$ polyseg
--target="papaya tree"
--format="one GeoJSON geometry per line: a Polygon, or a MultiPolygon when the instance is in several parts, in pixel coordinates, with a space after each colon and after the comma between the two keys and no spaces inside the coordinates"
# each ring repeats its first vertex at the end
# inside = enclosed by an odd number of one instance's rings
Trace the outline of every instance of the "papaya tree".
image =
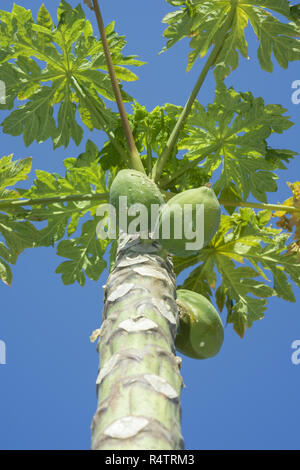
{"type": "Polygon", "coordinates": [[[184,445],[180,424],[180,398],[183,382],[180,372],[181,360],[176,351],[198,359],[206,359],[219,353],[224,338],[223,324],[213,302],[221,313],[226,309],[226,320],[241,338],[253,324],[264,317],[268,299],[275,296],[295,302],[292,285],[300,286],[300,182],[290,182],[291,198],[281,204],[268,204],[268,194],[277,192],[278,171],[285,169],[297,153],[291,149],[273,148],[269,137],[287,130],[293,125],[281,104],[267,104],[250,92],[240,92],[225,85],[225,79],[239,66],[239,60],[249,58],[245,29],[251,27],[258,40],[257,57],[262,70],[272,72],[274,60],[285,70],[291,61],[300,60],[300,9],[286,0],[245,1],[241,0],[166,0],[173,8],[165,18],[165,52],[183,38],[189,38],[188,70],[203,65],[198,79],[183,107],[168,103],[149,111],[123,89],[123,83],[137,79],[131,68],[144,65],[137,56],[126,56],[123,51],[126,40],[116,32],[114,22],[105,26],[97,0],[86,0],[74,8],[63,0],[57,7],[57,20],[53,19],[43,4],[35,20],[30,10],[14,4],[11,12],[0,10],[0,79],[5,85],[5,98],[0,105],[3,112],[2,131],[12,136],[22,136],[26,146],[51,140],[54,150],[74,142],[78,146],[86,136],[84,129],[94,132],[95,139],[87,139],[85,153],[64,159],[64,175],[37,170],[31,187],[18,186],[31,175],[32,158],[18,160],[3,155],[0,161],[0,278],[9,286],[13,280],[11,267],[24,249],[56,246],[58,255],[66,259],[56,268],[64,284],[78,283],[83,287],[87,278],[97,282],[104,271],[107,278],[104,288],[104,303],[101,325],[96,325],[90,340],[97,341],[100,360],[97,382],[98,406],[92,424],[92,450],[182,449],[184,445]],[[169,237],[162,237],[163,220],[177,220],[179,212],[183,227],[189,215],[193,229],[198,227],[195,209],[197,204],[202,206],[202,245],[192,250],[185,248],[190,241],[170,230],[169,237]],[[128,212],[131,229],[120,224],[122,196],[130,206],[141,204],[149,211],[154,204],[159,206],[155,222],[142,232],[138,211],[128,212]],[[209,74],[215,75],[215,99],[206,107],[196,98],[209,74]],[[110,203],[116,210],[115,230],[111,230],[112,214],[106,211],[110,203]],[[96,144],[99,130],[108,138],[100,149],[96,144]],[[184,272],[188,273],[179,289],[175,280],[184,272]],[[98,31],[94,31],[88,15],[95,15],[98,31]]]}

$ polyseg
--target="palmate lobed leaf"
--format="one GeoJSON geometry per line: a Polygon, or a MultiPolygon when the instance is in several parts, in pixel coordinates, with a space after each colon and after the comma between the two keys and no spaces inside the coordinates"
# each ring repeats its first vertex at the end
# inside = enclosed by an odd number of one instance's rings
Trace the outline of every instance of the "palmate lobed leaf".
{"type": "Polygon", "coordinates": [[[9,285],[12,283],[12,273],[10,265],[16,263],[19,254],[25,249],[35,246],[37,238],[37,231],[33,225],[27,221],[17,222],[13,219],[17,216],[24,217],[25,211],[12,206],[8,209],[7,205],[10,200],[14,200],[21,197],[20,193],[14,188],[15,184],[22,180],[26,180],[31,169],[32,159],[29,157],[22,160],[13,161],[13,155],[0,158],[0,248],[0,280],[9,285]],[[2,208],[1,203],[5,205],[2,208]]]}
{"type": "Polygon", "coordinates": [[[175,258],[175,271],[177,276],[186,269],[195,266],[184,282],[182,287],[201,293],[208,298],[212,297],[214,289],[218,306],[222,311],[226,304],[227,310],[227,322],[232,323],[237,333],[242,337],[247,329],[252,326],[253,322],[263,318],[267,305],[267,298],[275,295],[288,301],[295,302],[293,291],[289,281],[291,280],[300,287],[300,263],[295,254],[287,252],[286,242],[289,237],[280,230],[270,226],[271,212],[263,211],[256,213],[251,209],[240,209],[238,213],[228,216],[222,216],[221,226],[215,237],[207,247],[201,250],[197,256],[183,259],[175,258]],[[269,278],[271,274],[273,283],[269,278]]]}
{"type": "Polygon", "coordinates": [[[15,264],[17,260],[18,255],[27,248],[31,248],[34,247],[37,239],[37,231],[31,223],[25,221],[19,222],[12,221],[10,217],[5,214],[0,213],[0,235],[4,242],[0,242],[0,278],[5,284],[11,285],[12,279],[12,272],[9,264],[15,264]]]}
{"type": "Polygon", "coordinates": [[[96,282],[106,267],[106,263],[103,257],[109,241],[103,240],[99,240],[96,233],[97,224],[99,221],[97,217],[92,220],[90,220],[83,224],[82,229],[81,236],[76,238],[62,241],[58,244],[57,255],[70,259],[60,264],[56,270],[56,272],[62,274],[62,279],[64,284],[68,285],[77,281],[82,287],[85,283],[85,275],[96,282]]]}
{"type": "Polygon", "coordinates": [[[66,172],[65,177],[55,173],[53,174],[40,170],[36,170],[36,179],[32,187],[28,190],[22,193],[23,197],[30,198],[34,198],[62,196],[81,194],[87,194],[95,192],[102,193],[106,191],[105,174],[100,167],[98,158],[99,152],[97,147],[90,139],[87,143],[85,152],[78,158],[69,158],[64,161],[66,172]]]}
{"type": "MultiPolygon", "coordinates": [[[[23,139],[26,146],[28,146],[36,140],[39,144],[49,138],[57,139],[57,130],[53,116],[53,109],[51,105],[51,100],[53,97],[53,91],[48,87],[44,87],[36,92],[30,101],[20,107],[9,115],[2,123],[3,131],[4,132],[13,136],[23,135],[23,139]]],[[[66,137],[67,139],[70,133],[66,132],[66,137]]]]}
{"type": "Polygon", "coordinates": [[[66,172],[65,176],[49,173],[45,171],[36,170],[36,178],[33,185],[29,190],[21,191],[22,197],[30,199],[53,198],[59,196],[61,201],[54,204],[51,202],[44,202],[38,205],[34,205],[26,218],[36,221],[47,221],[47,226],[39,230],[37,239],[36,246],[52,246],[65,236],[66,230],[69,237],[77,230],[80,219],[90,212],[93,217],[100,202],[96,200],[92,201],[87,200],[71,201],[64,199],[70,196],[80,196],[106,193],[106,175],[99,163],[99,151],[97,147],[93,142],[89,140],[86,146],[86,150],[77,158],[69,158],[64,161],[66,172]]]}
{"type": "Polygon", "coordinates": [[[20,181],[28,179],[28,175],[30,172],[32,164],[32,158],[28,157],[22,160],[12,161],[14,155],[10,155],[1,157],[0,162],[0,199],[3,199],[11,197],[14,198],[18,197],[18,191],[7,189],[12,186],[13,186],[20,181]]]}
{"type": "MultiPolygon", "coordinates": [[[[105,130],[112,127],[112,120],[117,121],[118,117],[111,112],[102,99],[115,100],[108,73],[101,41],[94,37],[91,23],[86,19],[81,6],[73,8],[63,0],[58,7],[58,24],[56,25],[43,4],[39,10],[36,23],[32,17],[31,11],[17,5],[13,6],[12,13],[0,11],[0,74],[6,85],[6,102],[0,105],[0,109],[13,109],[16,99],[26,101],[9,115],[2,123],[4,132],[15,136],[23,134],[24,141],[27,146],[34,141],[43,142],[49,138],[53,140],[54,147],[67,146],[72,138],[77,145],[82,141],[83,130],[77,121],[79,116],[82,122],[91,129],[95,128],[105,130]],[[94,116],[96,107],[101,118],[94,116]]],[[[137,76],[126,67],[130,66],[139,66],[144,64],[134,56],[123,57],[122,51],[126,43],[125,39],[116,34],[113,23],[106,27],[109,44],[118,79],[124,81],[136,80],[137,76]]],[[[131,100],[130,96],[122,91],[124,100],[131,100]]]]}
{"type": "MultiPolygon", "coordinates": [[[[186,128],[187,136],[180,141],[179,149],[188,151],[184,157],[192,164],[195,160],[204,174],[213,176],[214,172],[221,169],[221,174],[214,184],[214,191],[221,196],[221,200],[246,200],[251,193],[258,201],[267,202],[267,192],[275,192],[277,188],[277,176],[274,170],[285,169],[285,164],[297,153],[284,149],[273,149],[268,146],[267,140],[274,132],[281,133],[290,128],[293,124],[285,114],[286,110],[279,105],[266,105],[262,98],[254,98],[251,93],[238,93],[232,88],[227,89],[221,81],[216,88],[215,101],[205,109],[198,101],[195,104],[186,128]]],[[[180,176],[177,182],[180,186],[180,176]]]]}
{"type": "Polygon", "coordinates": [[[215,63],[215,74],[217,79],[223,79],[239,65],[239,52],[243,57],[248,58],[248,47],[245,35],[245,30],[250,23],[259,41],[259,45],[257,53],[260,65],[265,71],[273,72],[272,53],[277,61],[283,68],[287,68],[289,61],[300,60],[300,29],[299,24],[293,21],[297,10],[291,10],[289,0],[267,0],[259,2],[250,0],[209,0],[204,2],[200,0],[181,0],[177,1],[167,0],[167,2],[179,9],[165,16],[163,22],[169,24],[164,34],[168,41],[163,51],[171,47],[180,40],[186,37],[190,38],[190,46],[192,50],[189,54],[188,63],[188,70],[192,67],[199,56],[204,57],[212,45],[218,41],[220,32],[233,8],[234,14],[227,35],[223,41],[223,46],[215,63]],[[279,21],[276,13],[286,18],[288,22],[279,21]]]}
{"type": "Polygon", "coordinates": [[[0,158],[0,189],[2,196],[0,203],[0,233],[3,241],[0,241],[0,279],[10,285],[12,278],[10,264],[15,264],[18,256],[25,248],[45,246],[53,246],[66,236],[71,237],[77,230],[81,230],[81,235],[75,238],[64,240],[58,245],[58,254],[70,259],[60,265],[57,272],[62,273],[63,281],[68,284],[78,281],[83,286],[86,276],[94,280],[98,279],[106,264],[103,258],[105,251],[111,240],[99,240],[96,233],[96,227],[99,219],[96,215],[98,205],[108,200],[106,183],[107,175],[100,165],[98,148],[92,141],[88,141],[84,152],[77,158],[69,158],[65,160],[66,174],[62,176],[56,173],[52,174],[45,171],[36,170],[36,178],[30,189],[17,188],[12,191],[9,187],[25,179],[31,168],[31,158],[13,162],[12,156],[0,158]],[[84,199],[97,193],[104,196],[99,199],[84,199]],[[23,205],[14,206],[15,199],[23,205]],[[67,200],[76,198],[77,195],[80,200],[67,200]],[[44,225],[41,229],[39,223],[44,225]],[[80,226],[88,217],[88,220],[80,226]]]}

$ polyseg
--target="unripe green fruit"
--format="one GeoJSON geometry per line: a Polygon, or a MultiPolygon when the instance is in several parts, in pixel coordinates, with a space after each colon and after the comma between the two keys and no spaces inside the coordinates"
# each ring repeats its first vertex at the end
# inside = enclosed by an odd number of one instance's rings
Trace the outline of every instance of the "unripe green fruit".
{"type": "MultiPolygon", "coordinates": [[[[151,206],[155,204],[160,206],[164,203],[164,199],[155,183],[144,174],[138,171],[130,169],[127,169],[119,171],[112,184],[110,190],[110,204],[114,206],[116,210],[117,220],[117,226],[119,226],[119,210],[120,196],[127,196],[127,208],[130,209],[130,207],[137,203],[142,204],[147,209],[148,223],[148,231],[151,232],[151,206]]],[[[128,225],[133,219],[137,216],[128,216],[128,225]]]]}
{"type": "Polygon", "coordinates": [[[159,219],[159,231],[158,238],[161,245],[172,254],[181,257],[186,257],[198,253],[200,249],[206,246],[211,240],[217,231],[220,223],[220,216],[221,212],[219,203],[213,190],[205,186],[198,188],[185,191],[173,197],[162,208],[159,219]],[[187,204],[191,205],[191,213],[192,229],[195,234],[193,239],[186,238],[185,234],[185,230],[187,226],[185,218],[187,204]],[[197,206],[202,204],[204,208],[203,222],[204,226],[197,227],[197,221],[196,212],[197,206]],[[200,238],[200,230],[204,230],[203,245],[196,249],[187,249],[187,243],[193,243],[200,238]],[[179,217],[181,219],[182,235],[178,235],[174,230],[174,220],[179,217]],[[163,231],[163,226],[170,226],[170,237],[164,238],[163,231]]]}
{"type": "Polygon", "coordinates": [[[183,289],[177,291],[177,300],[180,312],[180,320],[179,327],[175,342],[176,349],[184,355],[197,359],[205,359],[213,357],[220,351],[224,338],[224,330],[222,321],[218,313],[212,304],[203,296],[195,292],[183,289]]]}

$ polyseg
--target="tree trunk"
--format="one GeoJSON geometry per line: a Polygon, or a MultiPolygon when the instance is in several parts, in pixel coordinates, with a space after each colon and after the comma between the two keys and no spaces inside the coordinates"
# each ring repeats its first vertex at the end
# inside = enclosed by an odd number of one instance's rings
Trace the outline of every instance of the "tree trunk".
{"type": "Polygon", "coordinates": [[[136,236],[122,236],[119,241],[116,263],[109,276],[105,291],[105,303],[98,347],[101,363],[97,380],[98,408],[92,422],[92,450],[182,450],[184,445],[180,429],[181,414],[180,395],[183,382],[179,371],[181,362],[180,358],[176,357],[174,343],[177,328],[178,314],[176,302],[176,282],[171,259],[162,255],[160,247],[155,241],[142,241],[136,236]]]}

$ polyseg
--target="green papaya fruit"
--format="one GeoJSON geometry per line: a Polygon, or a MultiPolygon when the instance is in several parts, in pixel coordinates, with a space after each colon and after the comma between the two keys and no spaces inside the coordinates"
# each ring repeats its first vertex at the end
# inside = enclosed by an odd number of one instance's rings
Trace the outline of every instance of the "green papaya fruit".
{"type": "MultiPolygon", "coordinates": [[[[127,196],[127,210],[136,203],[144,205],[147,214],[148,228],[149,233],[154,226],[157,220],[152,221],[154,217],[151,217],[151,207],[157,204],[157,217],[158,215],[158,208],[165,203],[163,197],[155,183],[144,174],[138,171],[131,169],[125,169],[120,171],[119,171],[112,184],[110,190],[110,204],[113,205],[116,210],[117,220],[117,226],[119,226],[120,218],[120,207],[122,212],[124,210],[124,206],[120,206],[120,201],[120,196],[127,196]]],[[[136,216],[128,215],[127,220],[127,226],[122,228],[127,231],[129,223],[136,218],[136,216]]]]}
{"type": "Polygon", "coordinates": [[[220,216],[221,212],[219,203],[213,190],[208,187],[205,186],[198,188],[185,191],[171,198],[162,208],[159,216],[157,237],[161,245],[169,252],[174,255],[181,257],[186,257],[198,253],[200,249],[206,246],[211,240],[217,231],[220,223],[220,216]],[[203,216],[200,215],[199,208],[203,206],[203,216]],[[169,231],[163,227],[170,227],[169,231]],[[187,205],[190,205],[189,209],[187,205]]]}
{"type": "Polygon", "coordinates": [[[224,338],[224,330],[222,321],[218,313],[212,304],[202,295],[192,291],[183,289],[177,289],[177,301],[179,308],[179,326],[175,342],[176,349],[184,355],[197,359],[204,359],[213,357],[220,351],[224,338]]]}

